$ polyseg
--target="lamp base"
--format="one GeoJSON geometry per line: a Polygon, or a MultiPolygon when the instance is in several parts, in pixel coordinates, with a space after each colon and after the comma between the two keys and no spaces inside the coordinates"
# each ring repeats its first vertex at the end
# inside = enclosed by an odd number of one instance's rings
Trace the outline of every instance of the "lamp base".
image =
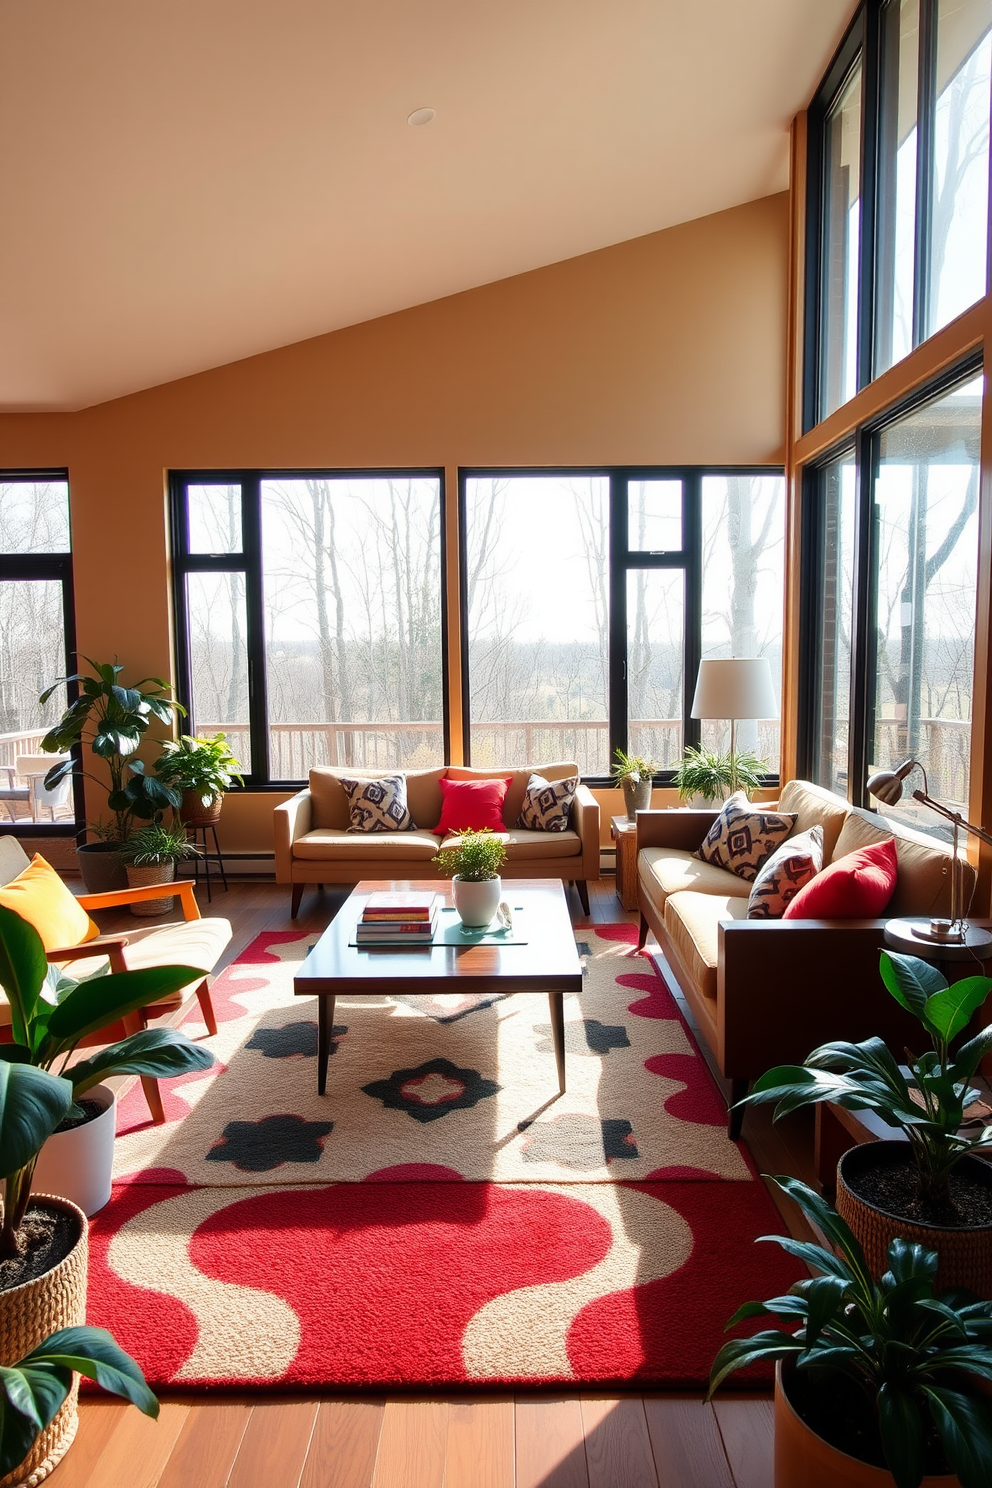
{"type": "Polygon", "coordinates": [[[911,933],[919,939],[934,944],[965,948],[969,950],[992,945],[992,932],[971,925],[966,921],[953,922],[949,920],[934,919],[928,922],[922,921],[911,924],[911,933]]]}

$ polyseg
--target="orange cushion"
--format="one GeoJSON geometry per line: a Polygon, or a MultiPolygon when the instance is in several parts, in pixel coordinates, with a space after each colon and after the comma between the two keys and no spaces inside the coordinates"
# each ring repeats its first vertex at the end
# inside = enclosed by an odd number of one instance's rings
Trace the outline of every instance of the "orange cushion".
{"type": "Polygon", "coordinates": [[[36,853],[29,866],[7,884],[0,888],[0,905],[12,910],[33,926],[40,936],[46,951],[78,945],[99,935],[99,928],[90,918],[50,864],[36,853]]]}

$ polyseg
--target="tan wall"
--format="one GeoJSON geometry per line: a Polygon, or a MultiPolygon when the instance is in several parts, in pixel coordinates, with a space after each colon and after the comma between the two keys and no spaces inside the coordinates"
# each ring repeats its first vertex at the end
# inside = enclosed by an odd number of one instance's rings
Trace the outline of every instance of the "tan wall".
{"type": "MultiPolygon", "coordinates": [[[[444,466],[452,493],[459,465],[760,464],[783,462],[788,222],[786,193],[72,414],[0,416],[0,468],[69,467],[72,510],[79,651],[101,659],[118,654],[133,675],[169,675],[172,668],[167,574],[166,472],[177,467],[444,466]]],[[[271,847],[270,808],[281,797],[257,794],[227,801],[223,837],[231,851],[271,847]]]]}

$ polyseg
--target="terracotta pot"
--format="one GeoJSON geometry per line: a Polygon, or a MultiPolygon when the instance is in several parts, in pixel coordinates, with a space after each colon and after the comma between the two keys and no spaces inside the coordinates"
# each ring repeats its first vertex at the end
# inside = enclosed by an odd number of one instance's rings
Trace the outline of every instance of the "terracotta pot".
{"type": "Polygon", "coordinates": [[[116,847],[105,842],[95,842],[77,846],[77,856],[80,872],[86,891],[92,893],[110,892],[126,888],[128,883],[124,864],[116,847]]]}
{"type": "Polygon", "coordinates": [[[638,810],[648,810],[651,804],[652,782],[648,780],[639,780],[636,784],[625,780],[621,782],[625,803],[626,813],[629,820],[634,821],[638,810]]]}
{"type": "MultiPolygon", "coordinates": [[[[775,1427],[774,1454],[774,1488],[893,1488],[894,1480],[890,1471],[864,1463],[828,1444],[805,1423],[794,1409],[787,1395],[788,1371],[783,1385],[783,1366],[780,1361],[776,1367],[774,1411],[775,1427]]],[[[958,1478],[954,1475],[924,1476],[920,1488],[958,1488],[958,1478]]]]}
{"type": "Polygon", "coordinates": [[[116,1123],[116,1095],[107,1085],[96,1085],[80,1099],[90,1100],[102,1107],[101,1114],[69,1131],[52,1134],[42,1147],[35,1169],[34,1182],[43,1191],[60,1195],[75,1204],[90,1218],[110,1200],[116,1123]]]}
{"type": "Polygon", "coordinates": [[[200,791],[188,790],[182,793],[182,800],[179,812],[179,821],[191,825],[214,825],[219,819],[223,802],[223,793],[213,797],[209,805],[204,806],[200,791]]]}
{"type": "MultiPolygon", "coordinates": [[[[938,1288],[965,1287],[986,1299],[992,1298],[992,1224],[970,1228],[929,1225],[906,1220],[870,1205],[853,1191],[848,1180],[856,1184],[858,1174],[878,1165],[905,1159],[907,1143],[899,1141],[862,1143],[845,1153],[838,1164],[836,1208],[863,1247],[871,1272],[878,1278],[887,1268],[887,1248],[892,1239],[899,1237],[937,1252],[941,1258],[935,1284],[938,1288]]],[[[992,1191],[992,1167],[978,1158],[966,1157],[962,1164],[992,1191]]]]}
{"type": "MultiPolygon", "coordinates": [[[[0,1292],[0,1364],[13,1365],[58,1329],[85,1324],[88,1243],[86,1219],[80,1209],[65,1198],[33,1194],[32,1204],[70,1212],[77,1222],[79,1238],[67,1257],[44,1275],[10,1290],[0,1292]]],[[[78,1424],[77,1401],[79,1377],[75,1378],[70,1393],[50,1424],[41,1432],[21,1465],[0,1480],[0,1488],[33,1488],[50,1474],[72,1443],[78,1424]]]]}
{"type": "MultiPolygon", "coordinates": [[[[129,886],[135,888],[171,882],[175,879],[175,862],[143,866],[127,865],[127,880],[129,886]]],[[[131,904],[131,914],[140,917],[156,917],[168,914],[173,910],[174,898],[163,898],[131,904]]]]}
{"type": "Polygon", "coordinates": [[[489,925],[495,916],[502,894],[501,878],[497,877],[490,879],[475,881],[464,880],[457,874],[452,881],[452,895],[455,908],[465,928],[483,928],[489,925]]]}

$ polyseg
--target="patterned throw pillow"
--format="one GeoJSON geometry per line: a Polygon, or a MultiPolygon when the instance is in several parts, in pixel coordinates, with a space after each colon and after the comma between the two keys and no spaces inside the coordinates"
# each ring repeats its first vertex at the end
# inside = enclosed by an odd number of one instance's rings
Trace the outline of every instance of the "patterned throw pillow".
{"type": "Polygon", "coordinates": [[[788,839],[778,847],[759,870],[752,884],[748,906],[748,919],[777,919],[782,917],[787,906],[797,893],[819,873],[823,864],[823,829],[815,824],[809,830],[788,839]]]}
{"type": "Polygon", "coordinates": [[[525,791],[517,826],[524,829],[553,832],[565,831],[568,827],[572,802],[578,786],[578,775],[551,783],[538,774],[531,774],[525,791]]]}
{"type": "Polygon", "coordinates": [[[350,821],[349,832],[363,833],[403,831],[411,829],[414,823],[407,806],[406,776],[401,774],[378,779],[366,780],[338,777],[350,803],[350,821]]]}
{"type": "Polygon", "coordinates": [[[747,882],[752,882],[761,866],[795,826],[796,815],[756,809],[748,800],[744,791],[738,791],[726,801],[695,856],[702,860],[733,872],[747,882]]]}

